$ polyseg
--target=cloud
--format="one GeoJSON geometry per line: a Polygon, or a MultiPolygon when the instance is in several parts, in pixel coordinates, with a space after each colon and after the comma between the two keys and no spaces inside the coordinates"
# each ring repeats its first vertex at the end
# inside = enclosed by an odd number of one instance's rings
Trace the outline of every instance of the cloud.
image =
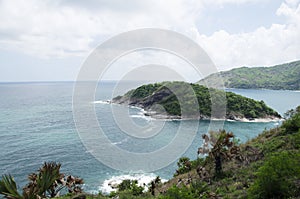
{"type": "Polygon", "coordinates": [[[77,52],[83,52],[89,49],[88,43],[92,40],[92,36],[95,35],[93,20],[90,20],[86,14],[67,7],[63,7],[59,8],[54,5],[42,3],[45,1],[33,1],[1,1],[0,12],[0,30],[1,34],[10,34],[13,36],[9,38],[1,38],[0,42],[3,48],[11,48],[14,50],[22,51],[28,54],[34,54],[40,56],[62,56],[70,51],[77,52]]]}
{"type": "Polygon", "coordinates": [[[63,57],[69,55],[76,55],[83,56],[99,43],[111,36],[129,30],[146,27],[154,27],[183,30],[193,25],[194,21],[192,11],[193,9],[197,10],[197,6],[202,6],[199,4],[189,5],[180,1],[174,1],[170,0],[162,1],[152,1],[148,0],[142,1],[137,0],[124,2],[116,0],[110,1],[96,1],[90,0],[83,3],[80,1],[55,1],[21,0],[19,1],[11,0],[0,1],[0,44],[2,49],[9,48],[38,56],[49,57],[54,56],[63,57]]]}
{"type": "Polygon", "coordinates": [[[75,0],[47,0],[43,1],[33,0],[2,0],[0,3],[0,44],[2,49],[11,49],[41,57],[62,57],[70,55],[75,55],[84,56],[92,49],[101,42],[114,35],[125,31],[139,28],[152,27],[170,29],[184,33],[188,32],[190,28],[195,27],[197,18],[206,5],[222,5],[228,3],[237,3],[254,2],[258,0],[219,0],[215,1],[205,0],[166,0],[162,1],[144,0],[133,0],[124,2],[119,0],[89,0],[85,1],[75,0]]]}
{"type": "Polygon", "coordinates": [[[195,29],[193,29],[196,39],[208,53],[219,68],[219,69],[223,70],[235,67],[244,66],[251,66],[272,65],[299,59],[300,57],[300,42],[299,38],[300,32],[300,5],[298,0],[287,0],[281,4],[277,11],[277,16],[285,16],[287,23],[285,24],[272,24],[269,28],[261,27],[252,32],[231,34],[223,30],[218,31],[209,36],[201,34],[195,29]]]}
{"type": "Polygon", "coordinates": [[[300,0],[285,0],[287,1],[283,2],[279,8],[276,13],[279,16],[283,16],[287,18],[290,23],[294,23],[295,24],[300,25],[300,3],[299,5],[300,0]]]}
{"type": "Polygon", "coordinates": [[[122,32],[139,28],[151,27],[171,29],[187,35],[196,40],[208,53],[219,68],[224,69],[244,65],[270,65],[300,58],[300,13],[299,0],[287,0],[283,2],[276,12],[278,17],[284,18],[285,23],[279,24],[273,24],[269,27],[259,27],[252,32],[236,33],[230,33],[223,30],[219,30],[210,35],[203,35],[197,30],[199,17],[205,17],[202,13],[208,7],[221,7],[228,4],[234,4],[261,3],[257,0],[218,0],[214,1],[206,0],[170,0],[160,1],[146,0],[142,1],[138,0],[127,1],[113,0],[109,1],[101,0],[89,0],[85,1],[73,0],[47,0],[43,1],[33,0],[1,0],[0,5],[0,49],[16,51],[40,57],[60,57],[75,56],[86,57],[91,50],[105,40],[122,32]]]}
{"type": "Polygon", "coordinates": [[[204,4],[214,5],[223,6],[221,5],[228,4],[238,4],[251,3],[255,3],[260,1],[258,0],[213,0],[215,1],[208,0],[203,1],[206,3],[204,4]]]}

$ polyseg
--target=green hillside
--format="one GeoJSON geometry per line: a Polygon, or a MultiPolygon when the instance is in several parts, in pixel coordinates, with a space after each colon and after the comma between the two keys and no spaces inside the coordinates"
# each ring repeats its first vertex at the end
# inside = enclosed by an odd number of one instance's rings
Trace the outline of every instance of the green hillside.
{"type": "MultiPolygon", "coordinates": [[[[177,198],[171,196],[177,194],[189,198],[249,198],[254,199],[285,198],[300,198],[300,106],[292,111],[288,120],[284,121],[282,125],[273,129],[263,132],[257,137],[243,144],[237,144],[233,133],[222,131],[217,132],[212,132],[207,136],[202,138],[210,141],[214,146],[210,151],[205,159],[190,160],[187,158],[181,158],[178,163],[178,169],[174,178],[159,186],[158,186],[156,194],[163,193],[161,198],[177,198]],[[219,156],[220,158],[221,166],[216,163],[219,156]]],[[[204,150],[199,150],[198,153],[204,150]]]]}
{"type": "Polygon", "coordinates": [[[287,90],[300,90],[300,60],[295,62],[288,63],[286,64],[278,65],[271,67],[254,67],[250,68],[246,67],[236,68],[229,71],[220,72],[219,74],[213,74],[197,82],[203,85],[212,85],[217,88],[221,86],[220,83],[220,75],[223,81],[226,88],[232,88],[255,89],[260,89],[287,90]]]}
{"type": "MultiPolygon", "coordinates": [[[[262,118],[279,118],[280,116],[277,112],[270,108],[262,101],[258,101],[235,94],[231,92],[226,92],[215,89],[208,89],[207,87],[197,84],[193,84],[182,82],[165,82],[161,83],[150,84],[141,86],[128,92],[123,96],[118,96],[111,101],[114,103],[138,106],[143,108],[154,116],[160,115],[177,116],[182,116],[182,106],[187,113],[184,117],[188,117],[193,118],[200,113],[201,118],[207,118],[211,117],[212,107],[211,95],[214,97],[214,104],[220,112],[224,106],[221,105],[225,103],[226,109],[226,118],[236,120],[245,118],[249,119],[262,118]],[[198,102],[198,110],[194,109],[198,102]],[[178,97],[182,99],[180,104],[178,97]],[[192,87],[192,92],[188,90],[191,89],[192,87]],[[175,93],[171,91],[177,91],[175,93]]],[[[222,116],[215,113],[213,116],[217,118],[222,116]]]]}
{"type": "Polygon", "coordinates": [[[180,158],[177,164],[178,168],[173,178],[168,181],[163,183],[158,176],[147,185],[148,190],[141,186],[134,180],[124,180],[117,185],[117,190],[113,192],[108,196],[101,193],[94,195],[82,192],[81,186],[83,182],[81,178],[67,177],[59,173],[60,164],[50,163],[44,164],[37,174],[33,173],[28,176],[30,183],[25,186],[23,190],[23,196],[19,191],[12,175],[3,175],[0,180],[0,194],[7,199],[23,199],[52,198],[58,195],[49,194],[59,192],[61,187],[69,188],[69,193],[57,198],[62,199],[134,199],[272,199],[277,199],[286,198],[295,199],[300,198],[300,106],[294,110],[289,111],[288,119],[280,126],[263,132],[255,138],[241,145],[235,137],[233,133],[222,130],[215,132],[210,132],[202,136],[204,143],[203,143],[201,138],[198,138],[199,147],[198,151],[199,157],[195,161],[185,157],[180,158]],[[208,147],[205,143],[210,143],[211,147],[205,152],[204,147],[208,147]],[[201,156],[201,154],[206,154],[206,156],[201,156]]]}

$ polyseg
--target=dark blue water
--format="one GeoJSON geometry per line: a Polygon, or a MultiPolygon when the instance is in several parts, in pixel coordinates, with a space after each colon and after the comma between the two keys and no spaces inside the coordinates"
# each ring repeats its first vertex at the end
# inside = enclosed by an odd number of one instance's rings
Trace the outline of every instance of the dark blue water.
{"type": "MultiPolygon", "coordinates": [[[[8,173],[13,174],[20,188],[26,184],[27,175],[35,171],[41,166],[44,161],[56,161],[62,163],[62,171],[66,173],[82,177],[85,181],[85,191],[98,191],[104,180],[118,175],[129,174],[112,169],[104,165],[95,159],[85,148],[82,144],[77,133],[73,119],[72,110],[72,101],[73,83],[1,83],[0,89],[0,174],[8,173]]],[[[103,104],[95,104],[98,119],[108,133],[110,139],[117,145],[127,150],[138,151],[142,149],[147,152],[153,149],[162,147],[170,141],[181,121],[167,121],[159,139],[153,139],[149,142],[133,142],[132,139],[127,139],[125,135],[120,136],[120,130],[108,115],[111,105],[103,104]]],[[[279,111],[284,111],[294,107],[294,104],[290,102],[292,97],[294,102],[298,102],[300,93],[288,91],[269,91],[260,90],[258,94],[252,90],[248,92],[245,90],[238,92],[250,97],[252,96],[257,99],[262,99],[279,111]]],[[[225,129],[232,131],[243,141],[253,138],[262,131],[273,127],[278,124],[273,122],[263,123],[225,122],[225,129]]],[[[194,159],[196,155],[197,148],[201,145],[201,135],[208,130],[209,121],[201,121],[196,138],[184,155],[194,159]]],[[[101,91],[97,92],[95,100],[105,100],[111,98],[111,92],[113,88],[113,84],[108,82],[101,87],[101,91]]],[[[172,177],[176,167],[175,162],[167,167],[153,172],[153,175],[158,175],[166,179],[172,177]]],[[[138,123],[148,122],[145,118],[140,117],[132,117],[138,123]]],[[[182,121],[191,126],[200,124],[197,121],[182,121]]],[[[136,109],[131,109],[133,115],[140,116],[140,110],[136,109]]]]}

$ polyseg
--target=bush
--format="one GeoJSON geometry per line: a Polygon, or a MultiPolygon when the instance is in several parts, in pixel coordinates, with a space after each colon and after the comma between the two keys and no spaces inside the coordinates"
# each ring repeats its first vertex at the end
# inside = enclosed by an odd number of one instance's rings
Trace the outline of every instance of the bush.
{"type": "Polygon", "coordinates": [[[192,168],[192,164],[189,158],[187,157],[181,157],[177,163],[178,169],[176,171],[175,176],[178,175],[189,172],[192,168]]]}
{"type": "Polygon", "coordinates": [[[127,180],[123,180],[118,186],[118,190],[120,191],[129,190],[131,189],[131,186],[133,182],[131,180],[125,179],[127,180]]]}
{"type": "Polygon", "coordinates": [[[196,196],[200,196],[201,195],[209,190],[208,187],[207,183],[206,183],[201,180],[195,180],[197,181],[193,181],[190,187],[191,194],[192,193],[195,197],[196,199],[196,196]]]}
{"type": "Polygon", "coordinates": [[[118,192],[126,191],[130,193],[135,196],[141,195],[143,193],[144,189],[142,186],[138,186],[138,181],[136,180],[124,180],[119,184],[118,188],[118,192]]]}
{"type": "Polygon", "coordinates": [[[204,166],[205,162],[205,158],[201,158],[199,157],[195,160],[191,161],[191,163],[192,169],[196,169],[200,166],[204,166]]]}
{"type": "Polygon", "coordinates": [[[300,126],[300,113],[296,113],[296,114],[292,116],[289,120],[287,120],[283,123],[282,127],[286,129],[286,133],[292,133],[299,132],[300,126]]]}
{"type": "Polygon", "coordinates": [[[159,199],[195,199],[196,197],[192,194],[188,188],[184,186],[185,187],[179,188],[174,185],[173,187],[169,188],[164,196],[160,196],[159,199]]]}
{"type": "Polygon", "coordinates": [[[257,178],[253,185],[249,188],[249,194],[250,198],[286,198],[295,196],[298,194],[300,194],[295,184],[296,180],[300,178],[300,154],[292,154],[288,152],[280,152],[282,153],[275,154],[267,159],[263,165],[259,168],[257,174],[257,178]]]}

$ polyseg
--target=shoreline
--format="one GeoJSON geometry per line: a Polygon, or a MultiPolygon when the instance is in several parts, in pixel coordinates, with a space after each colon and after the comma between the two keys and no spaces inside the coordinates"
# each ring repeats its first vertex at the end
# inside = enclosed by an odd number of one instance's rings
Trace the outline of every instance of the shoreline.
{"type": "MultiPolygon", "coordinates": [[[[144,187],[145,191],[149,190],[147,185],[158,176],[159,175],[157,175],[153,173],[131,173],[133,174],[127,173],[123,173],[125,174],[115,175],[114,175],[104,180],[102,184],[100,185],[98,189],[104,194],[108,195],[112,192],[117,190],[118,189],[118,185],[124,180],[136,180],[138,181],[138,185],[144,187]]],[[[162,179],[163,182],[165,182],[169,180],[170,179],[162,179]]]]}
{"type": "Polygon", "coordinates": [[[176,120],[180,121],[189,120],[206,120],[219,121],[238,122],[250,122],[256,123],[254,122],[261,123],[276,122],[280,122],[284,120],[285,119],[272,117],[264,118],[255,118],[251,119],[243,118],[237,118],[233,119],[225,118],[212,118],[204,116],[205,117],[199,116],[201,117],[189,117],[183,118],[180,116],[170,115],[156,114],[151,111],[149,112],[143,109],[142,109],[145,116],[148,117],[159,120],[163,120],[172,121],[176,120]]]}
{"type": "Polygon", "coordinates": [[[194,120],[206,120],[219,121],[238,122],[246,122],[261,123],[276,122],[280,122],[285,120],[282,118],[271,117],[263,118],[255,118],[251,119],[243,118],[236,117],[235,119],[224,118],[212,118],[205,116],[193,117],[189,117],[183,118],[180,116],[174,115],[170,115],[158,114],[157,112],[149,110],[145,110],[143,107],[131,105],[124,103],[120,103],[114,102],[111,100],[106,100],[103,104],[123,105],[127,106],[127,107],[139,109],[143,114],[146,117],[150,117],[148,118],[157,120],[166,121],[175,121],[194,120]]]}

